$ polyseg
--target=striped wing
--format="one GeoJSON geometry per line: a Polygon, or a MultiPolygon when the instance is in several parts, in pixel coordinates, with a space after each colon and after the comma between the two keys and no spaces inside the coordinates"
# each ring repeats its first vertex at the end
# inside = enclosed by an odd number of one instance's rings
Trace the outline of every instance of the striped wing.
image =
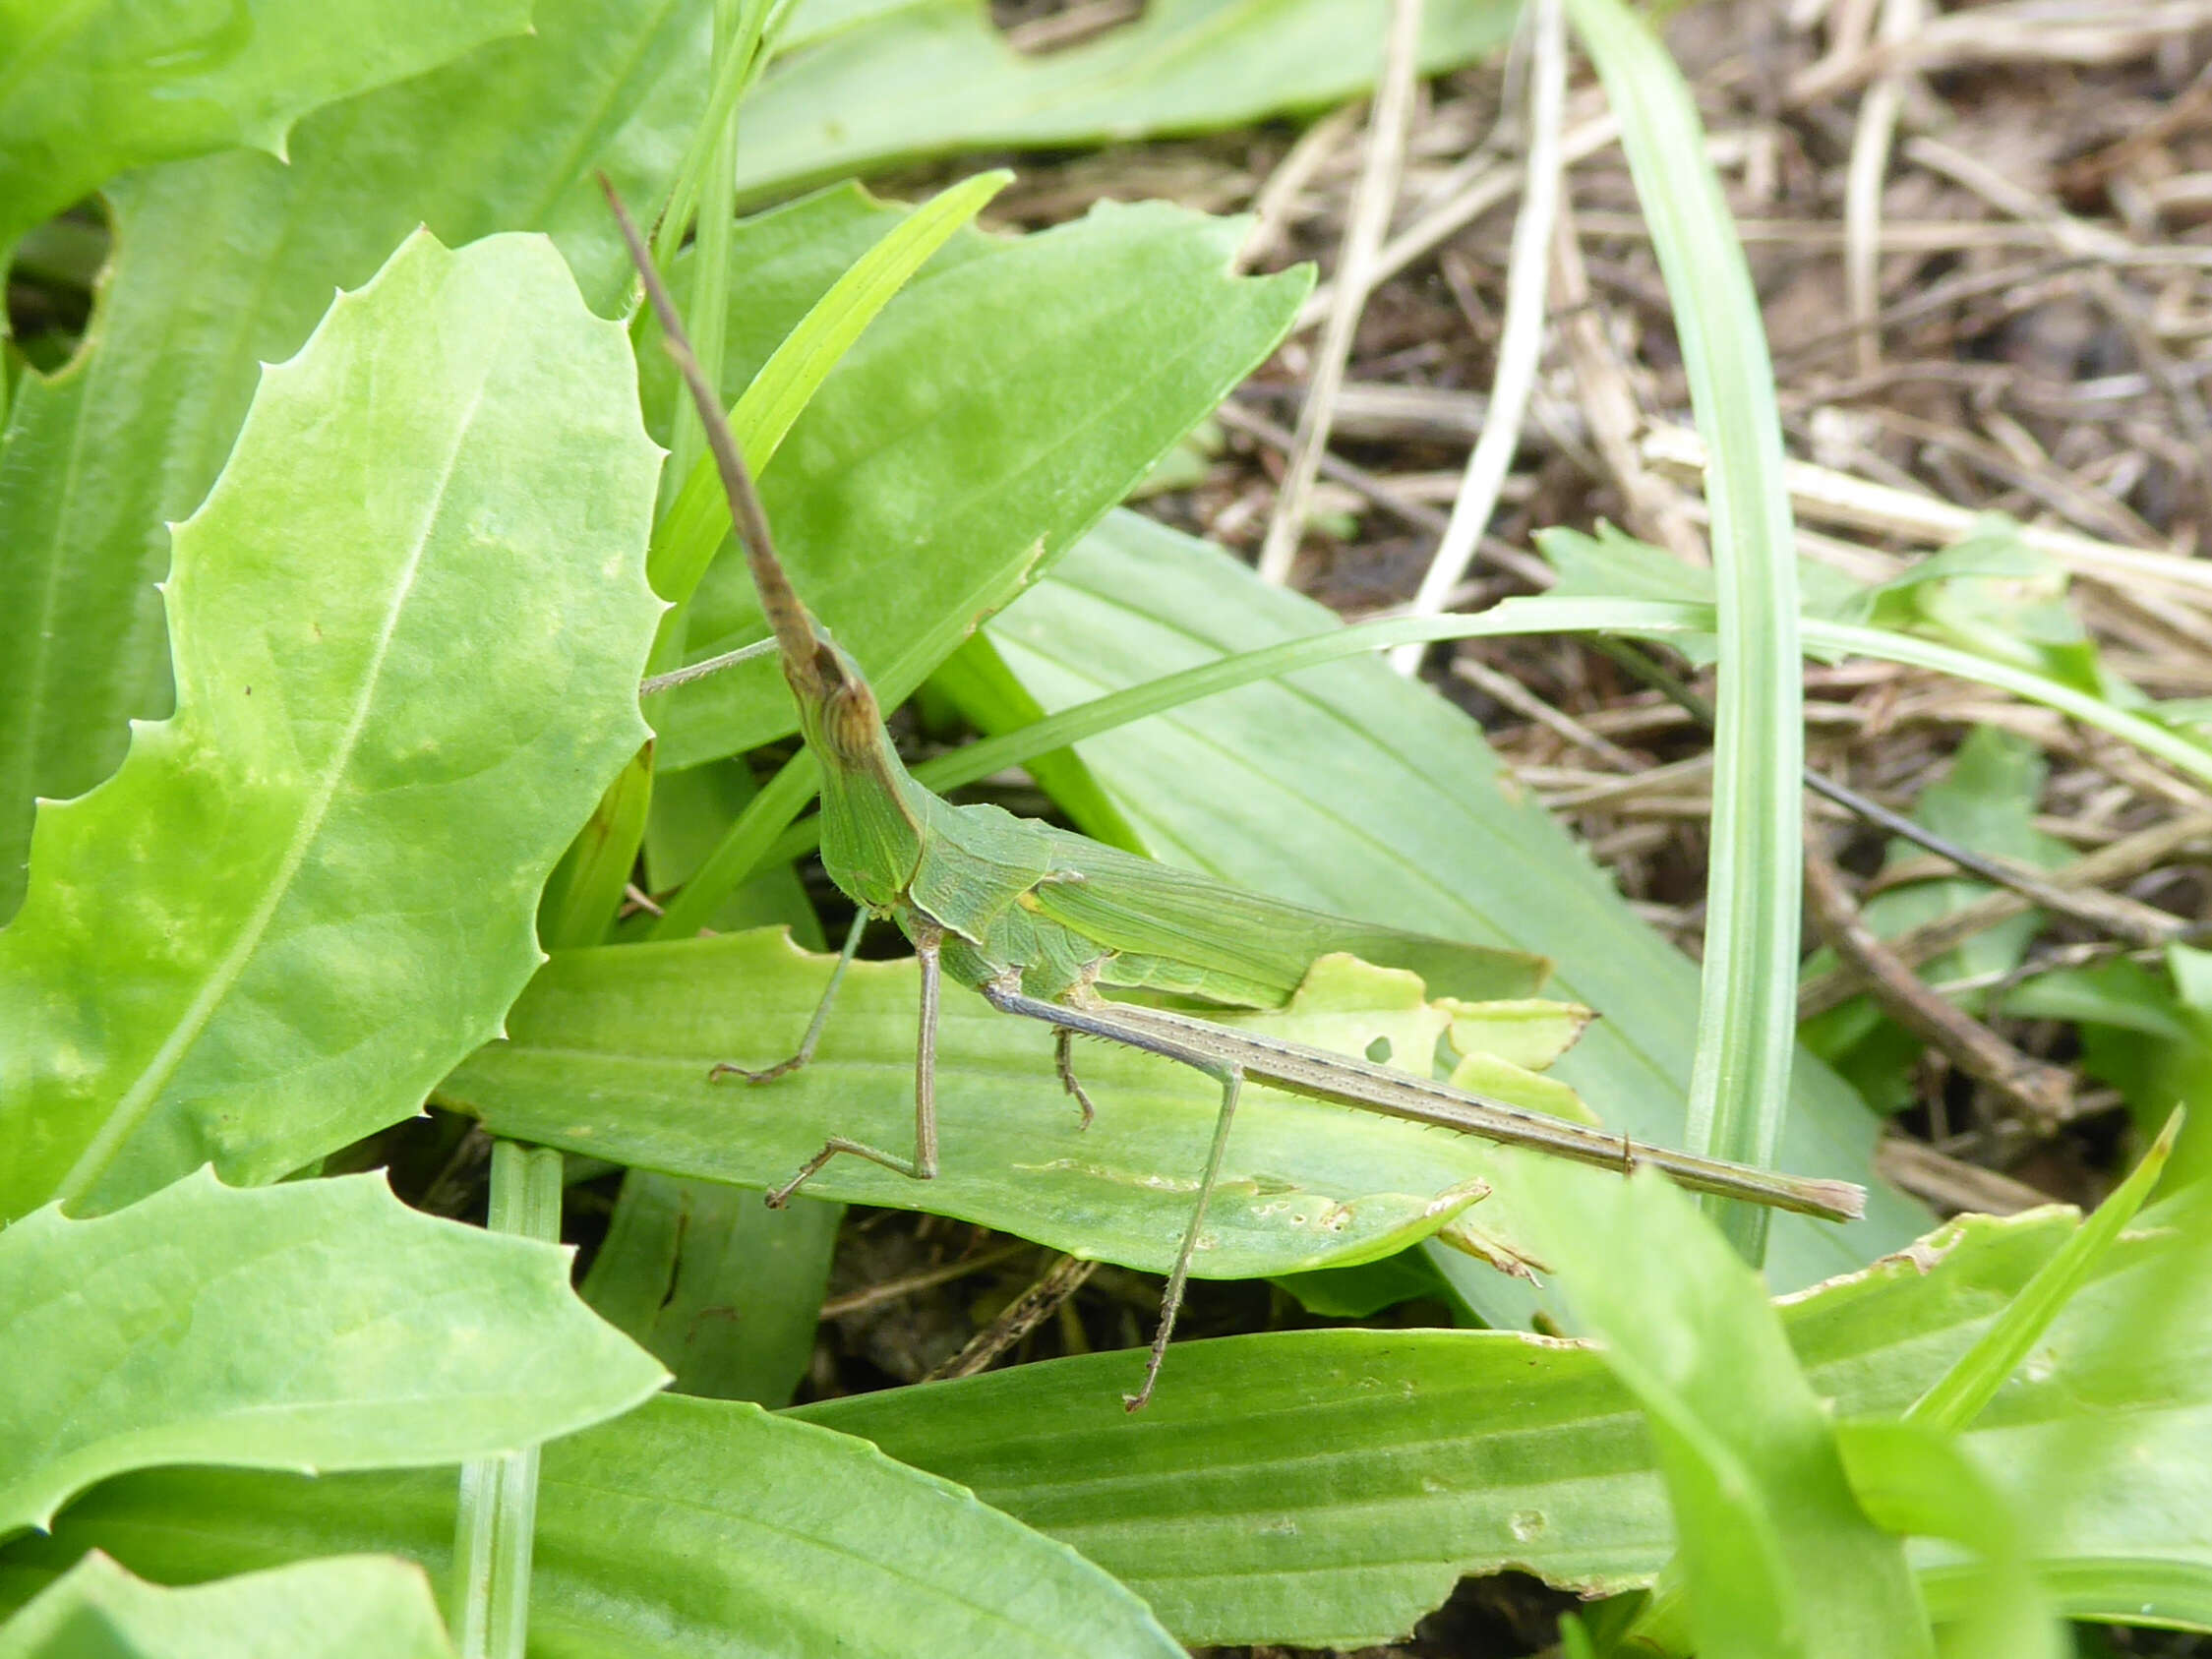
{"type": "Polygon", "coordinates": [[[1272,1007],[1285,1003],[1319,956],[1345,951],[1379,966],[1406,969],[1420,975],[1431,993],[1477,1001],[1533,996],[1551,968],[1548,959],[1525,953],[1477,946],[1367,923],[1291,904],[1131,855],[1068,832],[1053,831],[1053,864],[1056,874],[1038,884],[1027,902],[1037,911],[1117,955],[1099,976],[1105,983],[1187,994],[1233,1006],[1272,1007]]]}

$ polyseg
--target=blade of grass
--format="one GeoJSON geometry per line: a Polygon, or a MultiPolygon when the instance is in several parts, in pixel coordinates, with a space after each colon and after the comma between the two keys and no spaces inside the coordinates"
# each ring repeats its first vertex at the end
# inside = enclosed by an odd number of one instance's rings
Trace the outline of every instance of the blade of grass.
{"type": "MultiPolygon", "coordinates": [[[[1153,715],[1253,682],[1409,643],[1559,632],[1628,633],[1661,638],[1712,633],[1714,614],[1709,606],[1644,600],[1516,598],[1477,616],[1382,619],[1235,655],[1111,693],[914,767],[915,777],[941,793],[1153,715]]],[[[1806,620],[1800,632],[1806,649],[1897,662],[1975,681],[2059,711],[2131,743],[2200,781],[2212,786],[2212,749],[2055,680],[1918,637],[1860,625],[1806,620]]],[[[802,857],[817,843],[811,823],[789,827],[813,790],[810,769],[744,827],[743,866],[716,877],[735,883],[759,862],[802,857]]]]}
{"type": "MultiPolygon", "coordinates": [[[[539,1448],[534,1445],[522,1451],[464,1463],[460,1474],[455,1532],[453,1631],[459,1659],[525,1659],[531,1562],[538,1491],[539,1448]]],[[[488,1229],[558,1243],[563,1193],[563,1154],[503,1141],[494,1144],[488,1229]]]]}
{"type": "MultiPolygon", "coordinates": [[[[1711,458],[1706,480],[1720,634],[1704,973],[1686,1144],[1706,1155],[1764,1165],[1774,1156],[1794,1051],[1799,920],[1802,727],[1796,564],[1773,379],[1749,271],[1704,149],[1704,133],[1686,85],[1658,40],[1616,0],[1569,0],[1570,17],[1606,89],[1673,308],[1696,418],[1711,458]]],[[[1704,1206],[1754,1267],[1764,1260],[1767,1217],[1754,1207],[1706,1199],[1704,1206]]]]}
{"type": "MultiPolygon", "coordinates": [[[[726,345],[731,254],[735,223],[735,177],[738,154],[738,110],[734,101],[712,130],[713,139],[699,192],[685,327],[708,362],[722,362],[726,345]]],[[[733,65],[748,66],[758,58],[765,0],[715,0],[714,49],[717,87],[732,73],[733,65]]],[[[695,409],[680,399],[673,418],[667,478],[685,480],[704,455],[704,438],[695,409]]]]}
{"type": "Polygon", "coordinates": [[[1905,1420],[1943,1431],[1959,1431],[1968,1427],[2099,1265],[2112,1244],[2147,1199],[2167,1163],[2186,1114],[2178,1106],[2136,1168],[2008,1304],[2003,1314],[1906,1411],[1905,1420]]]}

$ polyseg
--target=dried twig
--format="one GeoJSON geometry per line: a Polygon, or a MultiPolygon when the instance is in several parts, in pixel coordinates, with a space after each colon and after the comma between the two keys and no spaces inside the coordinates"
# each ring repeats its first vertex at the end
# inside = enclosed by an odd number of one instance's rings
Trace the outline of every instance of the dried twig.
{"type": "Polygon", "coordinates": [[[1321,449],[1326,448],[1337,388],[1341,385],[1353,335],[1374,277],[1375,255],[1388,228],[1395,202],[1414,89],[1422,0],[1395,0],[1368,137],[1368,152],[1341,247],[1336,297],[1319,346],[1288,470],[1277,499],[1258,561],[1259,574],[1278,585],[1286,580],[1301,533],[1321,449]]]}
{"type": "Polygon", "coordinates": [[[1807,837],[1805,871],[1808,908],[1824,941],[1864,978],[1868,991],[1888,1015],[1965,1071],[2022,1109],[2036,1127],[2047,1132],[2074,1114],[2072,1074],[2026,1055],[1927,986],[1889,951],[1863,920],[1840,875],[1814,832],[1807,837]]]}
{"type": "MultiPolygon", "coordinates": [[[[2212,839],[2212,816],[2194,815],[2176,818],[2109,845],[2061,869],[2039,872],[2027,892],[2016,887],[1996,892],[1884,942],[1884,951],[1907,970],[1916,968],[2001,923],[2035,908],[2060,909],[2135,944],[2162,944],[2196,935],[2200,925],[2179,917],[2168,918],[2172,928],[2147,937],[2140,916],[2081,903],[2088,893],[2131,879],[2160,864],[2190,843],[2212,839]]],[[[1862,988],[1855,974],[1840,970],[1806,980],[1799,990],[1799,1017],[1804,1020],[1840,1004],[1862,988]]]]}
{"type": "Polygon", "coordinates": [[[886,1280],[825,1301],[819,1312],[825,1320],[856,1314],[1003,1264],[1035,1250],[1035,1246],[1024,1241],[1018,1241],[886,1280]]]}
{"type": "Polygon", "coordinates": [[[978,1374],[1016,1344],[1070,1297],[1095,1272],[1099,1263],[1063,1256],[957,1354],[927,1374],[924,1381],[949,1380],[978,1374]]]}
{"type": "MultiPolygon", "coordinates": [[[[1530,9],[1532,47],[1527,182],[1516,226],[1510,262],[1507,305],[1487,422],[1471,452],[1449,524],[1410,605],[1410,615],[1439,615],[1465,573],[1494,510],[1505,476],[1519,445],[1522,427],[1542,350],[1548,251],[1556,221],[1563,168],[1560,141],[1566,83],[1566,49],[1562,0],[1535,0],[1530,9]]],[[[1425,649],[1413,644],[1392,653],[1392,665],[1405,674],[1416,673],[1425,649]]]]}

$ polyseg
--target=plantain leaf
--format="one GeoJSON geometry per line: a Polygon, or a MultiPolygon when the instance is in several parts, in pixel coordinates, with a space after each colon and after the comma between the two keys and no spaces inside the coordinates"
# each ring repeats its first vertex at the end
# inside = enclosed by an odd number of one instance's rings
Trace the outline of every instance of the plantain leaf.
{"type": "Polygon", "coordinates": [[[0,1659],[449,1659],[452,1652],[426,1577],[419,1568],[388,1557],[354,1556],[308,1562],[178,1591],[144,1582],[96,1552],[88,1555],[0,1630],[0,1659]]]}
{"type": "Polygon", "coordinates": [[[328,309],[334,288],[359,287],[418,224],[454,247],[501,229],[552,232],[594,307],[616,310],[631,272],[592,172],[603,167],[632,202],[661,196],[704,101],[710,7],[701,0],[537,0],[531,35],[492,44],[448,67],[310,115],[291,136],[289,166],[262,153],[235,152],[149,169],[108,187],[117,249],[90,333],[76,361],[55,378],[24,377],[0,447],[0,919],[12,915],[21,896],[33,798],[73,798],[108,776],[122,758],[130,719],[159,719],[171,710],[169,654],[157,583],[170,562],[167,522],[197,507],[229,454],[265,362],[290,358],[328,309]]]}
{"type": "MultiPolygon", "coordinates": [[[[558,954],[509,1015],[508,1038],[474,1054],[439,1087],[442,1101],[479,1116],[493,1132],[662,1171],[756,1187],[780,1184],[833,1133],[895,1149],[912,1144],[917,978],[913,961],[854,963],[812,1064],[766,1087],[706,1081],[718,1059],[758,1067],[792,1053],[820,997],[833,958],[799,952],[779,930],[558,954]]],[[[836,1158],[803,1190],[818,1197],[927,1210],[1009,1230],[1071,1253],[1163,1272],[1182,1237],[1219,1104],[1219,1085],[1181,1065],[1106,1043],[1085,1043],[1076,1064],[1099,1114],[1087,1131],[1054,1075],[1048,1028],[995,1011],[971,990],[946,984],[936,1052],[941,1172],[924,1184],[856,1157],[836,1158]]],[[[1258,1276],[1370,1260],[1429,1235],[1476,1200],[1486,1180],[1506,1186],[1514,1155],[1485,1142],[1278,1094],[1247,1086],[1193,1271],[1206,1278],[1258,1276]]],[[[1287,1010],[1229,1020],[1355,1055],[1382,1039],[1396,1055],[1430,1055],[1450,1019],[1409,973],[1324,962],[1287,1010]]]]}
{"type": "MultiPolygon", "coordinates": [[[[1471,721],[1377,661],[1335,664],[1222,694],[1080,744],[1080,753],[1156,856],[1304,904],[1484,945],[1539,951],[1560,965],[1549,992],[1596,1010],[1596,1020],[1557,1070],[1612,1128],[1660,1144],[1680,1146],[1699,994],[1697,970],[1634,915],[1567,834],[1512,785],[1471,721]]],[[[988,629],[1002,656],[1048,710],[1228,654],[1339,627],[1320,606],[1265,585],[1222,551],[1129,513],[1116,512],[988,629]]],[[[1801,1055],[1780,1167],[1872,1184],[1868,1219],[1845,1227],[1777,1215],[1769,1271],[1778,1288],[1795,1288],[1852,1269],[1911,1239],[1926,1222],[1920,1208],[1869,1178],[1877,1122],[1830,1072],[1801,1055]]],[[[1495,1323],[1525,1321],[1533,1294],[1452,1254],[1437,1262],[1495,1323]]],[[[1504,1184],[1476,1217],[1486,1231],[1528,1198],[1504,1184]]]]}
{"type": "Polygon", "coordinates": [[[407,1114],[450,1064],[487,1037],[539,960],[532,930],[538,888],[611,777],[644,735],[632,691],[658,610],[642,571],[658,454],[639,427],[626,336],[586,311],[561,259],[544,238],[497,237],[452,254],[419,232],[366,288],[340,299],[300,356],[269,371],[225,473],[202,509],[179,528],[170,602],[180,697],[172,721],[138,728],[125,766],[103,789],[39,814],[30,891],[0,942],[0,992],[13,1012],[0,1038],[0,1130],[13,1154],[0,1177],[0,1215],[57,1197],[74,1206],[117,1207],[210,1159],[233,1180],[267,1181],[407,1114]]]}
{"type": "Polygon", "coordinates": [[[14,1358],[0,1378],[0,1535],[49,1523],[56,1506],[90,1483],[123,1470],[188,1462],[296,1469],[425,1466],[519,1449],[620,1412],[658,1389],[665,1376],[651,1358],[588,1312],[568,1286],[568,1251],[433,1218],[402,1207],[376,1174],[236,1191],[203,1171],[116,1215],[75,1222],[50,1206],[0,1231],[0,1338],[14,1358]]]}
{"type": "MultiPolygon", "coordinates": [[[[1182,1652],[1135,1595],[1061,1543],[1035,1533],[949,1483],[897,1464],[864,1442],[739,1403],[661,1396],[626,1416],[547,1446],[543,1453],[530,1614],[532,1653],[597,1659],[740,1659],[987,1654],[1000,1659],[1181,1659],[1182,1652]]],[[[54,1540],[26,1540],[0,1558],[0,1606],[22,1600],[94,1544],[150,1577],[186,1582],[321,1553],[373,1550],[417,1560],[441,1581],[448,1569],[452,1508],[451,1478],[421,1474],[299,1478],[200,1470],[159,1472],[112,1482],[72,1510],[54,1540]]]]}
{"type": "Polygon", "coordinates": [[[23,232],[127,169],[247,145],[281,158],[292,122],[312,108],[420,73],[498,36],[519,34],[529,27],[530,0],[454,7],[440,0],[401,0],[334,7],[312,0],[268,0],[256,6],[187,7],[129,0],[71,6],[14,0],[0,11],[0,260],[23,232]]]}
{"type": "MultiPolygon", "coordinates": [[[[1096,40],[1039,57],[1025,57],[1007,44],[979,0],[915,0],[881,7],[864,0],[812,0],[795,20],[788,40],[799,49],[779,63],[746,103],[739,190],[757,198],[827,178],[874,170],[901,158],[963,149],[1089,145],[1222,128],[1344,101],[1366,90],[1379,71],[1388,7],[1374,0],[1157,0],[1140,19],[1096,40]]],[[[1475,60],[1505,42],[1517,9],[1503,0],[1433,0],[1425,9],[1419,61],[1426,75],[1475,60]]]]}

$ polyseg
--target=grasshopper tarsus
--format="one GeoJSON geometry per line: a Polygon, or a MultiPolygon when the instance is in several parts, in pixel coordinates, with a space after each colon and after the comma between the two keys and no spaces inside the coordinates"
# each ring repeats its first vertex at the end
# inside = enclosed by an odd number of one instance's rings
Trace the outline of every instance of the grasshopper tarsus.
{"type": "Polygon", "coordinates": [[[1088,1130],[1095,1118],[1094,1104],[1074,1073],[1072,1049],[1073,1033],[1066,1027],[1055,1028],[1055,1067],[1065,1092],[1075,1098],[1081,1113],[1080,1130],[1088,1130]]]}
{"type": "Polygon", "coordinates": [[[748,1084],[763,1084],[777,1080],[798,1070],[805,1064],[807,1056],[795,1055],[766,1069],[753,1070],[742,1067],[730,1062],[717,1062],[707,1073],[709,1083],[718,1082],[730,1077],[740,1078],[748,1084]]]}

